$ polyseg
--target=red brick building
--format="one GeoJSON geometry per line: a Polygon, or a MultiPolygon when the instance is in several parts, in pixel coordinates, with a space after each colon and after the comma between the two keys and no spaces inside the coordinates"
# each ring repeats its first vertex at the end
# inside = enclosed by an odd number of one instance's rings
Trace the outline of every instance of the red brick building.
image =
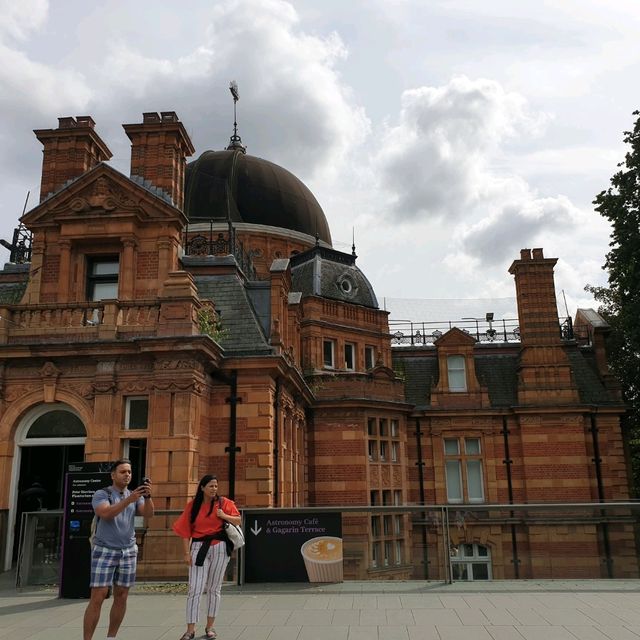
{"type": "MultiPolygon", "coordinates": [[[[620,422],[624,409],[607,369],[604,343],[608,327],[594,311],[580,310],[573,326],[560,324],[556,303],[552,260],[541,249],[523,250],[510,267],[516,286],[519,320],[511,327],[489,324],[469,333],[463,323],[431,336],[421,331],[390,335],[388,313],[380,309],[372,286],[356,265],[356,255],[332,249],[330,231],[320,205],[301,181],[280,166],[248,155],[236,136],[225,151],[206,151],[187,165],[194,148],[175,112],[144,113],[142,123],[123,125],[131,144],[131,175],[126,177],[108,164],[111,153],[89,117],[60,118],[58,128],[34,131],[44,148],[40,204],[24,215],[12,245],[12,260],[0,274],[0,509],[4,511],[3,547],[5,568],[12,564],[20,495],[38,473],[49,476],[48,508],[61,506],[61,484],[52,486],[69,462],[131,456],[137,476],[152,476],[158,509],[181,509],[203,472],[215,471],[240,507],[363,506],[362,514],[344,515],[345,576],[363,578],[444,577],[438,563],[425,564],[425,548],[454,556],[457,578],[468,577],[467,561],[478,560],[475,578],[605,576],[604,556],[614,577],[637,576],[632,522],[625,518],[603,530],[601,523],[579,516],[555,522],[555,515],[492,517],[490,504],[620,501],[629,499],[620,422]],[[366,514],[370,505],[487,505],[451,531],[451,549],[445,549],[438,518],[412,523],[412,514],[366,514]]],[[[179,576],[178,544],[167,532],[169,518],[160,515],[149,524],[154,543],[147,544],[142,568],[146,577],[179,576]]]]}

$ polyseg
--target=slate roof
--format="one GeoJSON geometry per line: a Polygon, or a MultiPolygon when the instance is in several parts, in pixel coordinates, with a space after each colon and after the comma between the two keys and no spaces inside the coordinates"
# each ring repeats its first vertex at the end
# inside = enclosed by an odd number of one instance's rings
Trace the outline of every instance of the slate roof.
{"type": "Polygon", "coordinates": [[[20,302],[27,286],[27,282],[9,283],[0,283],[0,303],[5,304],[16,304],[20,302]]]}
{"type": "Polygon", "coordinates": [[[598,374],[593,353],[589,350],[582,351],[576,348],[569,348],[566,351],[578,390],[581,402],[588,404],[620,404],[620,401],[612,398],[607,390],[604,386],[598,374]]]}
{"type": "MultiPolygon", "coordinates": [[[[514,355],[480,355],[475,357],[476,374],[480,383],[487,386],[491,405],[495,407],[513,406],[517,404],[517,375],[518,357],[514,355]]],[[[429,407],[431,388],[438,382],[438,361],[436,357],[394,357],[394,369],[405,375],[405,397],[407,402],[415,405],[417,410],[429,407]]]]}
{"type": "Polygon", "coordinates": [[[356,255],[344,253],[331,248],[318,245],[310,250],[291,257],[291,264],[292,286],[293,290],[302,292],[303,296],[313,295],[364,306],[375,309],[380,308],[372,286],[364,274],[355,264],[356,255]]]}
{"type": "Polygon", "coordinates": [[[268,355],[273,353],[273,349],[269,344],[243,283],[235,274],[225,274],[223,275],[196,275],[194,278],[200,298],[212,300],[221,317],[223,333],[219,340],[220,345],[225,349],[225,355],[268,355]]]}
{"type": "Polygon", "coordinates": [[[405,380],[405,400],[409,403],[415,405],[417,409],[422,409],[428,407],[430,402],[430,392],[432,387],[437,383],[438,373],[438,361],[436,357],[393,357],[393,367],[405,380]]]}
{"type": "Polygon", "coordinates": [[[491,406],[496,407],[512,406],[517,404],[517,372],[519,357],[515,355],[476,355],[475,364],[476,375],[480,384],[487,387],[491,406]]]}

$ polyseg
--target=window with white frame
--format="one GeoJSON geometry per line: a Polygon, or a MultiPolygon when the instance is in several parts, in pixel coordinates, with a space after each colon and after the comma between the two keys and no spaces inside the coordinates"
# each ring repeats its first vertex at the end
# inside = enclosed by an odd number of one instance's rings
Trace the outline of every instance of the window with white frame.
{"type": "Polygon", "coordinates": [[[351,371],[355,370],[355,345],[351,343],[345,343],[344,348],[344,363],[345,369],[351,371]]]}
{"type": "Polygon", "coordinates": [[[463,543],[457,546],[453,546],[450,551],[453,580],[467,581],[486,580],[492,580],[491,561],[491,556],[489,548],[483,545],[474,543],[463,543]]]}
{"type": "Polygon", "coordinates": [[[364,353],[365,355],[365,369],[367,370],[372,369],[375,365],[375,359],[376,355],[374,346],[366,345],[364,353]]]}
{"type": "Polygon", "coordinates": [[[452,355],[447,357],[448,385],[450,392],[464,392],[467,390],[467,386],[465,366],[465,357],[461,355],[452,355]]]}
{"type": "Polygon", "coordinates": [[[323,364],[325,368],[335,368],[335,341],[331,340],[323,340],[323,364]]]}
{"type": "Polygon", "coordinates": [[[124,425],[126,429],[148,429],[148,397],[128,397],[125,401],[125,423],[124,425]]]}
{"type": "Polygon", "coordinates": [[[445,438],[444,442],[446,486],[447,490],[447,502],[452,503],[480,503],[484,502],[483,474],[480,438],[445,438]]]}

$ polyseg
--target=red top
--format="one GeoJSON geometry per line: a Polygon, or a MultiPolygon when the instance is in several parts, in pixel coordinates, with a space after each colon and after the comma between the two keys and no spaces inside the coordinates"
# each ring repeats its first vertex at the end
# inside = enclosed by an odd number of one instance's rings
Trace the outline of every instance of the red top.
{"type": "MultiPolygon", "coordinates": [[[[194,500],[189,501],[181,515],[172,526],[173,531],[179,536],[183,538],[200,538],[220,532],[223,529],[224,521],[215,514],[222,501],[221,507],[224,513],[233,516],[241,516],[234,502],[227,498],[223,497],[216,500],[212,511],[209,516],[210,502],[203,502],[194,522],[191,524],[191,508],[194,500]]],[[[216,544],[220,540],[215,540],[211,543],[216,544]]]]}

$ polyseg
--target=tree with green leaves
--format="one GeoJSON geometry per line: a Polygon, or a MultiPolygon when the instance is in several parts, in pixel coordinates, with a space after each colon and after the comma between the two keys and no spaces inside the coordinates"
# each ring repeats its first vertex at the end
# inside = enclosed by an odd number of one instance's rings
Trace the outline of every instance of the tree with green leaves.
{"type": "Polygon", "coordinates": [[[640,111],[635,111],[636,120],[632,130],[624,132],[624,141],[629,147],[623,162],[619,163],[619,169],[611,179],[611,187],[597,195],[593,203],[596,211],[609,220],[612,226],[610,248],[603,268],[608,272],[608,287],[585,287],[600,304],[599,312],[611,325],[612,333],[609,345],[609,360],[611,368],[622,384],[623,395],[630,408],[623,424],[624,434],[630,451],[632,464],[632,480],[635,496],[640,495],[640,116],[640,111]]]}

